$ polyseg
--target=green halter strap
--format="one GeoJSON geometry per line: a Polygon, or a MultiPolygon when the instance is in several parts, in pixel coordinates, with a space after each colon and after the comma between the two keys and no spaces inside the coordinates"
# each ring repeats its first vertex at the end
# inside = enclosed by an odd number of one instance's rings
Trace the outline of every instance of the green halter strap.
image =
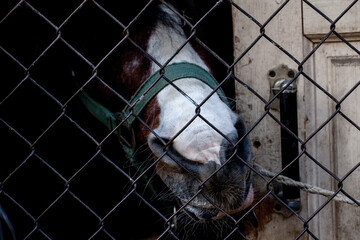
{"type": "MultiPolygon", "coordinates": [[[[129,101],[130,105],[126,106],[121,113],[122,117],[125,117],[129,115],[131,111],[136,115],[140,113],[149,102],[165,87],[170,84],[168,81],[173,82],[180,79],[187,78],[194,78],[206,83],[209,87],[213,89],[217,88],[218,83],[211,74],[201,67],[197,65],[190,63],[183,62],[179,63],[176,63],[166,66],[164,70],[164,74],[162,75],[159,70],[149,77],[139,88],[129,101]]],[[[223,91],[219,88],[217,91],[217,93],[222,100],[224,102],[229,106],[227,99],[223,91]]],[[[135,119],[134,114],[125,122],[125,126],[130,129],[135,119]]]]}
{"type": "MultiPolygon", "coordinates": [[[[120,122],[127,118],[123,124],[128,130],[132,131],[132,126],[136,118],[135,115],[138,115],[146,106],[164,87],[177,80],[185,78],[195,78],[207,84],[212,89],[218,88],[218,83],[211,74],[201,67],[192,63],[182,62],[180,63],[174,63],[167,66],[161,71],[159,70],[152,75],[142,84],[131,98],[128,105],[119,113],[114,113],[93,99],[84,91],[80,92],[79,95],[82,102],[90,113],[101,122],[110,130],[114,130],[120,122]],[[120,119],[116,116],[120,115],[120,119]]],[[[139,170],[143,170],[137,162],[134,156],[134,149],[121,141],[121,144],[126,155],[126,156],[135,167],[139,170]]],[[[227,98],[220,87],[216,92],[224,103],[229,106],[227,98]]],[[[115,132],[118,136],[120,132],[119,128],[115,132]]],[[[155,193],[155,191],[150,183],[151,190],[155,193]]]]}

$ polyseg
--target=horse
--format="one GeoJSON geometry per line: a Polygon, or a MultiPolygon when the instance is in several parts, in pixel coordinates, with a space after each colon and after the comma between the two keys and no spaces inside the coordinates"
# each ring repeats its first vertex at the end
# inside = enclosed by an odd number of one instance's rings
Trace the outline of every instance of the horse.
{"type": "MultiPolygon", "coordinates": [[[[4,147],[11,159],[2,162],[1,173],[5,182],[1,191],[2,205],[14,223],[14,228],[18,236],[26,238],[34,234],[46,234],[73,238],[78,228],[90,235],[93,229],[98,229],[99,218],[88,217],[84,212],[101,216],[116,215],[115,210],[109,212],[108,205],[118,201],[116,197],[110,202],[104,193],[113,192],[120,175],[107,165],[107,161],[96,161],[97,155],[89,160],[89,149],[97,139],[104,135],[97,120],[88,118],[82,102],[77,109],[75,95],[80,95],[82,88],[94,99],[113,112],[121,112],[125,105],[128,109],[122,117],[117,118],[111,129],[121,137],[130,138],[132,147],[130,157],[142,165],[132,177],[149,177],[144,187],[154,185],[159,200],[164,192],[174,199],[163,214],[177,237],[197,238],[193,231],[198,226],[203,232],[201,239],[220,238],[222,224],[233,215],[239,213],[249,207],[253,199],[252,172],[249,168],[251,153],[245,122],[233,112],[217,83],[211,75],[215,73],[213,64],[204,48],[194,40],[192,31],[175,8],[177,4],[213,4],[213,1],[173,1],[174,5],[159,1],[146,1],[149,6],[141,13],[139,1],[126,1],[132,7],[123,7],[123,1],[86,1],[71,13],[70,5],[37,3],[33,9],[29,3],[23,1],[1,24],[3,34],[1,56],[4,60],[7,81],[1,91],[2,96],[9,96],[2,105],[3,121],[5,141],[8,147],[4,147]],[[129,100],[148,79],[155,77],[154,83],[167,82],[143,106],[139,112],[133,112],[141,98],[129,103],[123,100],[129,100]],[[118,31],[119,26],[104,28],[102,22],[114,24],[114,18],[125,24],[121,27],[124,33],[118,31]],[[150,169],[154,170],[162,184],[155,184],[150,169]],[[120,13],[110,19],[106,9],[120,13]],[[96,225],[91,229],[89,223],[78,224],[78,218],[96,225]],[[97,37],[102,39],[104,44],[90,43],[97,37]],[[171,80],[171,76],[175,71],[183,77],[171,80]],[[110,175],[112,179],[102,184],[98,183],[110,175]],[[20,145],[15,129],[19,132],[22,140],[20,145]],[[29,153],[29,161],[23,157],[23,153],[29,153]],[[94,77],[89,78],[89,66],[94,77]],[[139,151],[144,145],[149,151],[139,151]],[[24,44],[24,36],[35,36],[27,39],[24,44]],[[110,87],[105,88],[100,78],[110,87]],[[127,124],[129,119],[135,119],[131,124],[127,124]],[[88,37],[85,30],[94,35],[88,37]],[[132,125],[127,129],[123,129],[124,125],[132,125]],[[85,86],[83,80],[91,83],[85,86]],[[19,82],[19,88],[12,85],[19,82]],[[107,171],[99,170],[98,165],[107,171]],[[109,52],[116,45],[116,50],[109,52]],[[84,134],[85,130],[91,134],[84,134]]],[[[100,235],[104,221],[106,226],[123,237],[134,236],[134,227],[125,234],[131,218],[127,217],[115,227],[101,218],[100,235]]],[[[108,153],[107,138],[97,145],[96,152],[108,153]]],[[[150,220],[132,217],[144,229],[150,220]]],[[[139,95],[146,97],[154,86],[145,84],[145,91],[139,95]]],[[[133,214],[138,206],[135,202],[129,211],[133,214]]],[[[234,228],[234,221],[230,221],[230,233],[234,228]]],[[[120,147],[112,144],[113,153],[120,147]]],[[[14,6],[10,3],[5,9],[11,10],[14,6]]]]}
{"type": "MultiPolygon", "coordinates": [[[[127,104],[127,109],[113,125],[117,126],[115,131],[113,127],[109,128],[116,132],[125,125],[129,125],[128,131],[132,137],[131,142],[135,142],[137,146],[147,146],[151,151],[151,158],[157,174],[177,201],[178,206],[172,218],[183,213],[194,223],[206,223],[220,221],[244,210],[250,206],[254,198],[251,169],[246,165],[250,164],[251,149],[245,123],[240,116],[233,112],[221,90],[213,81],[211,64],[205,56],[204,52],[183,29],[185,23],[171,4],[157,3],[149,14],[144,14],[128,32],[131,43],[124,43],[119,54],[110,57],[115,63],[102,74],[111,88],[126,99],[134,99],[127,104]],[[156,85],[161,82],[164,84],[155,91],[156,85]],[[140,104],[145,97],[146,102],[140,104]],[[177,76],[171,79],[172,74],[177,76]],[[153,79],[149,84],[148,79],[153,79]]],[[[112,104],[112,108],[118,109],[116,96],[110,91],[101,87],[96,90],[112,104]]],[[[140,172],[145,168],[138,168],[140,172]]],[[[131,150],[131,155],[136,154],[131,150]]]]}

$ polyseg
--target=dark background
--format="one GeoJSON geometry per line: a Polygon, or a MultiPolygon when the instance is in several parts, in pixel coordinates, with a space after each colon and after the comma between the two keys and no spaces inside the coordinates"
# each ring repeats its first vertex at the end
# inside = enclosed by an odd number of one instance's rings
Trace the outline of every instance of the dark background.
{"type": "MultiPolygon", "coordinates": [[[[94,72],[90,63],[96,65],[123,37],[124,28],[107,15],[90,0],[80,10],[74,11],[83,1],[75,0],[30,0],[17,7],[18,1],[6,0],[0,2],[0,116],[0,202],[12,223],[18,239],[89,239],[94,233],[96,239],[141,239],[164,231],[164,222],[153,209],[144,203],[135,193],[122,201],[129,191],[131,184],[129,177],[133,177],[137,174],[124,157],[116,136],[106,137],[109,132],[105,127],[91,117],[74,95],[80,86],[91,78],[94,72]],[[62,41],[56,39],[61,36],[71,47],[62,41]],[[103,145],[97,144],[105,139],[103,145]]],[[[196,36],[228,63],[232,63],[232,29],[230,5],[223,3],[199,24],[196,36]]],[[[109,12],[126,27],[133,20],[142,25],[141,19],[134,19],[148,1],[110,1],[100,0],[96,2],[109,12]]],[[[202,0],[194,1],[171,1],[194,24],[214,5],[215,1],[202,0]]],[[[171,200],[160,201],[147,190],[138,186],[136,192],[143,197],[156,209],[165,214],[171,200]]],[[[212,62],[215,67],[215,77],[220,81],[226,76],[227,68],[217,59],[213,57],[212,62]]],[[[114,62],[110,60],[103,63],[99,69],[106,77],[114,62]]],[[[229,98],[234,98],[233,83],[229,82],[223,87],[229,98]]],[[[5,239],[12,239],[5,223],[1,221],[5,239]]],[[[120,49],[112,55],[111,59],[122,58],[120,49]]],[[[152,7],[144,11],[144,16],[152,15],[152,7]]],[[[155,175],[153,182],[159,182],[155,175]]]]}

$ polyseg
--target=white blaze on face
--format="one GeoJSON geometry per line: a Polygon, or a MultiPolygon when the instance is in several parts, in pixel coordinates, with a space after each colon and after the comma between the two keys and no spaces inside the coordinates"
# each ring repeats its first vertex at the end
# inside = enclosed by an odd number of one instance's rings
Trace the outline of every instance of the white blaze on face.
{"type": "MultiPolygon", "coordinates": [[[[182,25],[181,20],[178,16],[165,6],[161,5],[160,8],[167,14],[169,18],[174,24],[170,26],[166,25],[158,19],[158,21],[154,30],[149,39],[147,52],[155,59],[161,64],[165,64],[170,58],[172,58],[176,51],[181,48],[186,41],[186,35],[181,27],[182,25]]],[[[186,62],[193,63],[200,66],[208,71],[209,69],[189,43],[187,43],[181,51],[174,57],[170,63],[182,62],[186,62]]],[[[152,62],[151,75],[159,69],[158,65],[152,62]]]]}
{"type": "MultiPolygon", "coordinates": [[[[219,155],[221,143],[224,139],[220,134],[198,116],[180,135],[176,137],[173,143],[173,147],[183,156],[188,159],[202,163],[209,161],[214,161],[220,165],[220,157],[219,155]]],[[[177,134],[195,115],[196,106],[175,89],[173,86],[168,86],[158,94],[157,99],[161,110],[160,117],[160,126],[155,130],[159,135],[167,138],[171,138],[177,134]]],[[[200,114],[223,134],[225,135],[229,134],[235,130],[235,126],[236,116],[221,100],[216,93],[211,98],[210,97],[200,109],[200,114]]],[[[196,102],[201,103],[212,91],[210,87],[196,79],[183,79],[175,82],[176,85],[196,102]]]]}
{"type": "MultiPolygon", "coordinates": [[[[223,138],[218,132],[198,117],[179,135],[174,139],[173,146],[181,155],[190,160],[202,163],[214,161],[220,165],[220,148],[223,138]]],[[[173,86],[169,85],[157,94],[157,100],[161,110],[160,115],[160,122],[159,127],[154,130],[158,135],[164,138],[170,139],[179,133],[181,130],[195,115],[196,106],[185,97],[176,89],[173,86]]],[[[179,18],[167,8],[163,6],[163,10],[168,13],[173,20],[180,23],[171,28],[159,21],[155,29],[148,42],[148,53],[162,64],[166,63],[173,55],[186,41],[185,35],[181,27],[181,22],[179,18]]],[[[216,93],[200,107],[200,114],[220,131],[225,135],[235,131],[236,115],[221,100],[216,93]]],[[[199,105],[212,91],[208,85],[196,79],[190,78],[174,81],[174,84],[199,105]]],[[[190,44],[186,44],[182,50],[178,53],[170,63],[181,62],[187,62],[197,64],[208,71],[207,67],[200,57],[195,51],[190,44]]],[[[152,65],[152,74],[160,68],[154,62],[152,65]]]]}

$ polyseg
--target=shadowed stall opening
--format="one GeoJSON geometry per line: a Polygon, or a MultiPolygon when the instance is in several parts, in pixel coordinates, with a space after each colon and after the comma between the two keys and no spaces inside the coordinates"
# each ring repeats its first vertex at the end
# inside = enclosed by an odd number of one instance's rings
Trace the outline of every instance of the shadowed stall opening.
{"type": "Polygon", "coordinates": [[[2,41],[2,57],[7,59],[7,77],[14,78],[14,72],[25,72],[24,77],[19,73],[19,86],[12,85],[14,81],[9,81],[2,94],[5,98],[1,106],[5,114],[3,124],[6,139],[15,139],[8,142],[7,151],[19,153],[18,161],[10,161],[2,168],[5,190],[1,201],[13,225],[18,238],[37,236],[70,238],[86,236],[100,239],[106,235],[124,239],[138,239],[161,234],[186,238],[207,235],[214,224],[214,237],[218,236],[217,229],[225,227],[226,214],[238,213],[250,204],[252,193],[250,171],[242,161],[249,162],[250,152],[244,123],[232,110],[234,106],[234,82],[229,80],[227,64],[232,63],[232,25],[229,5],[220,5],[215,2],[143,2],[121,4],[97,1],[67,4],[56,1],[52,4],[30,1],[14,6],[10,4],[2,9],[15,9],[1,21],[2,41]],[[113,114],[111,127],[97,120],[97,110],[88,111],[86,104],[89,100],[113,114]],[[145,103],[129,100],[143,82],[141,97],[161,85],[145,103]],[[220,17],[223,27],[208,31],[220,17]],[[151,84],[144,81],[158,71],[151,84]],[[16,87],[15,94],[8,96],[8,89],[16,87]],[[32,233],[33,221],[41,226],[32,233]],[[142,105],[141,110],[134,112],[134,104],[142,105]],[[96,233],[99,223],[107,228],[96,233]],[[10,178],[5,176],[20,164],[10,178]],[[128,119],[132,120],[131,126],[126,127],[128,119]],[[141,225],[142,232],[135,231],[141,225]],[[210,53],[209,48],[219,53],[210,53]],[[21,148],[15,143],[20,140],[21,148]],[[121,112],[127,106],[129,111],[121,112]]]}

